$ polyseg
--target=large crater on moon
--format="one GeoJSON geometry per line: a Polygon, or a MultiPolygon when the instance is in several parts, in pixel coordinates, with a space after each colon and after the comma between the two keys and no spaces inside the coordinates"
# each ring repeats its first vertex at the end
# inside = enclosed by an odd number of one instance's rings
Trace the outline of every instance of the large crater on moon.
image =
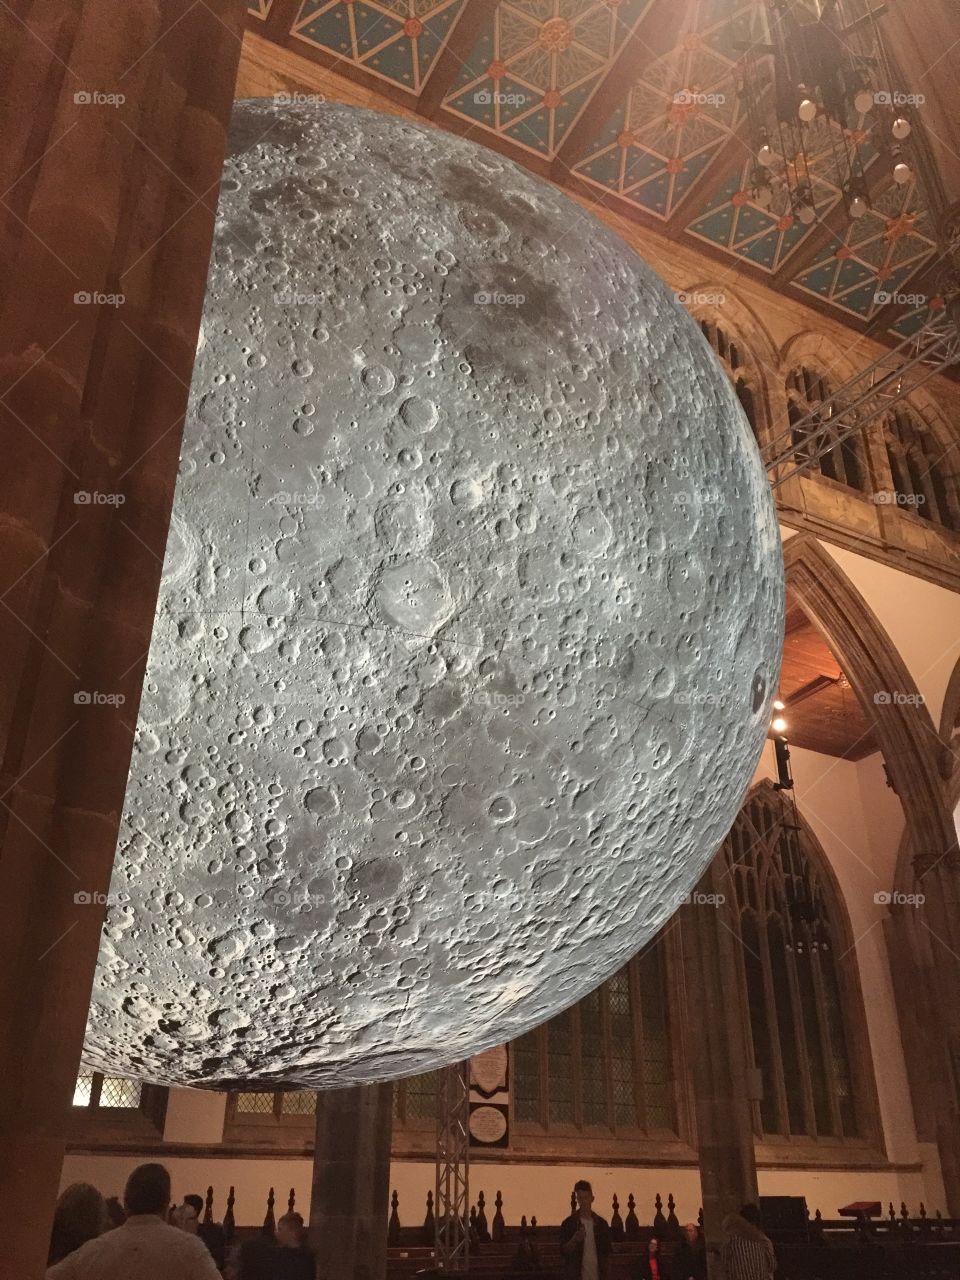
{"type": "Polygon", "coordinates": [[[783,591],[780,546],[771,498],[749,429],[728,383],[691,319],[632,250],[558,190],[478,145],[400,120],[339,106],[245,102],[236,107],[169,544],[86,1043],[88,1066],[168,1084],[327,1087],[421,1072],[515,1037],[593,989],[666,922],[729,828],[761,749],[778,672],[783,591]]]}

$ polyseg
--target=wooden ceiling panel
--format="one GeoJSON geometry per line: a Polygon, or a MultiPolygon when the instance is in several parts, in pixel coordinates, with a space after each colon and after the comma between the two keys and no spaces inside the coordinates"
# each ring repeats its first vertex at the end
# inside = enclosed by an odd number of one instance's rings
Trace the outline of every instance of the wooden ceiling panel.
{"type": "Polygon", "coordinates": [[[823,638],[796,603],[788,597],[780,694],[786,705],[787,737],[793,745],[840,758],[859,761],[879,749],[872,721],[864,711],[836,659],[823,638]]]}

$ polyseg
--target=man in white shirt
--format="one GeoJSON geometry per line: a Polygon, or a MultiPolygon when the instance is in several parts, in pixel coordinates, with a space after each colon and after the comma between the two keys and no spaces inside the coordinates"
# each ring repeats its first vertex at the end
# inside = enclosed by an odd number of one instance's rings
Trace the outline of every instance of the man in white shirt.
{"type": "Polygon", "coordinates": [[[560,1245],[566,1280],[605,1280],[612,1246],[609,1225],[605,1220],[592,1211],[593,1195],[590,1183],[585,1180],[578,1180],[574,1188],[578,1209],[560,1224],[560,1245]]]}
{"type": "Polygon", "coordinates": [[[162,1164],[150,1163],[136,1167],[128,1180],[124,1195],[124,1204],[128,1217],[123,1225],[90,1241],[46,1271],[46,1280],[220,1280],[220,1274],[205,1244],[196,1236],[168,1224],[165,1219],[170,1200],[170,1176],[162,1164]]]}

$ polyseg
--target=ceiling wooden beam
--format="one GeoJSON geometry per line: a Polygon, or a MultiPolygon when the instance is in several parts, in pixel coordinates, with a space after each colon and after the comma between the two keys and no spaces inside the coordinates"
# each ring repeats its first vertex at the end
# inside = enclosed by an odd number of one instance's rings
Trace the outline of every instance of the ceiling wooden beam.
{"type": "Polygon", "coordinates": [[[251,14],[248,19],[248,28],[261,33],[269,39],[282,43],[293,27],[301,7],[301,0],[273,0],[266,19],[259,21],[251,14]]]}
{"type": "Polygon", "coordinates": [[[668,234],[672,236],[680,233],[693,218],[707,212],[734,170],[739,170],[750,151],[747,135],[748,125],[745,119],[722,143],[700,174],[674,206],[666,225],[668,234]]]}
{"type": "Polygon", "coordinates": [[[585,155],[589,146],[643,71],[674,48],[685,25],[692,16],[694,0],[671,0],[666,5],[652,0],[635,24],[603,77],[565,137],[552,162],[551,177],[561,183],[572,169],[585,155]]]}
{"type": "Polygon", "coordinates": [[[433,120],[485,27],[491,21],[500,0],[465,0],[441,50],[430,69],[427,79],[419,97],[417,113],[433,120]]]}

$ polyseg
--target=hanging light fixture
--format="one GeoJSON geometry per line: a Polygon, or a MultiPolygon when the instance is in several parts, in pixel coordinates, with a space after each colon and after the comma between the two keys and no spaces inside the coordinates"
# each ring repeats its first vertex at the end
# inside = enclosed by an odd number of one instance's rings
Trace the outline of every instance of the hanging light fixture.
{"type": "MultiPolygon", "coordinates": [[[[913,177],[913,172],[909,164],[901,158],[896,161],[893,171],[893,178],[895,183],[902,186],[908,183],[913,177]]],[[[900,154],[898,150],[895,156],[900,154]]]]}
{"type": "Polygon", "coordinates": [[[903,93],[894,92],[891,65],[882,43],[878,22],[886,6],[866,10],[851,0],[821,0],[816,19],[792,0],[767,0],[769,43],[744,43],[740,90],[751,128],[757,167],[768,174],[752,181],[754,203],[768,209],[782,184],[786,208],[803,226],[811,226],[835,199],[833,190],[839,186],[850,221],[862,219],[871,207],[867,165],[887,165],[895,183],[902,186],[911,180],[915,172],[895,144],[908,138],[913,130],[903,93]],[[765,105],[771,83],[774,119],[765,105]]]}

